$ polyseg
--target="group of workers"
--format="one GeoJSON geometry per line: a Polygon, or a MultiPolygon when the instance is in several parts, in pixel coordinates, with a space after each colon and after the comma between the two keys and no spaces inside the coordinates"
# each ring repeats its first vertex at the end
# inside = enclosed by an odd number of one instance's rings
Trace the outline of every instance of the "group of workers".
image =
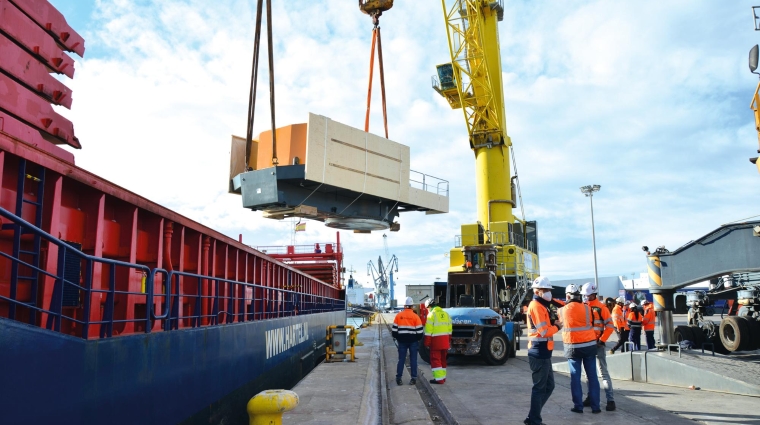
{"type": "MultiPolygon", "coordinates": [[[[529,413],[524,421],[525,425],[542,425],[541,411],[555,388],[551,359],[554,347],[554,335],[561,331],[565,357],[567,358],[571,380],[572,413],[583,413],[583,407],[591,407],[593,414],[601,413],[600,399],[602,387],[605,391],[607,412],[616,410],[612,382],[606,365],[607,342],[613,332],[617,332],[618,344],[610,350],[608,354],[613,354],[618,347],[624,350],[624,341],[631,341],[634,350],[640,350],[641,331],[645,332],[648,349],[654,349],[655,312],[650,302],[644,299],[641,310],[634,302],[628,302],[622,297],[617,298],[612,312],[599,298],[597,284],[589,282],[579,287],[573,284],[566,286],[564,301],[553,299],[551,282],[545,277],[538,277],[532,282],[533,298],[527,307],[528,357],[533,383],[529,413]],[[581,380],[582,368],[586,373],[588,384],[588,393],[584,400],[581,380]],[[552,305],[560,305],[555,318],[552,312],[552,305]],[[601,386],[597,372],[597,362],[602,378],[601,386]]],[[[444,384],[446,380],[446,355],[451,343],[452,321],[445,311],[429,300],[425,305],[432,309],[427,313],[424,325],[413,309],[413,299],[408,297],[403,311],[396,316],[392,329],[393,338],[397,340],[399,357],[397,366],[396,383],[402,385],[403,370],[407,352],[411,359],[411,384],[415,384],[417,376],[417,345],[419,340],[424,338],[423,344],[430,349],[430,361],[433,377],[429,383],[444,384]]]]}
{"type": "Polygon", "coordinates": [[[641,308],[635,303],[620,297],[615,300],[616,304],[612,312],[612,319],[618,335],[618,343],[608,352],[613,355],[619,347],[621,352],[625,352],[625,341],[631,342],[634,351],[641,350],[641,341],[642,329],[644,333],[648,350],[656,349],[654,335],[656,320],[656,316],[652,303],[646,299],[642,301],[641,308]]]}

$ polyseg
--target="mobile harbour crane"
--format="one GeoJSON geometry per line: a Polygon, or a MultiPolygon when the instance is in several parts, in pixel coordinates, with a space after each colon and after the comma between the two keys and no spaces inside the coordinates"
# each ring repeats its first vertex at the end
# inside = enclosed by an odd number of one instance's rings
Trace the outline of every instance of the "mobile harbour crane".
{"type": "MultiPolygon", "coordinates": [[[[470,145],[476,160],[477,223],[463,224],[449,255],[450,263],[446,293],[438,295],[438,301],[452,317],[453,327],[451,354],[481,355],[487,364],[500,365],[515,353],[518,328],[512,322],[519,312],[519,306],[528,294],[530,283],[539,273],[536,222],[518,218],[512,213],[519,199],[519,185],[515,166],[513,176],[514,154],[506,125],[498,31],[498,24],[503,18],[503,2],[483,0],[442,0],[451,62],[437,66],[437,76],[433,76],[433,88],[447,100],[452,109],[461,109],[465,119],[470,145]]],[[[421,355],[427,360],[427,351],[421,346],[421,355]]]]}

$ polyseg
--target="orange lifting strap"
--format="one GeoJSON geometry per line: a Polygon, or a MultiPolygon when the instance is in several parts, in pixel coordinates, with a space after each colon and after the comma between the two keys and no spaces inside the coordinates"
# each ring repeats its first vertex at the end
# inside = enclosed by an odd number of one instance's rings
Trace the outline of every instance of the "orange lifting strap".
{"type": "Polygon", "coordinates": [[[384,77],[381,40],[380,27],[376,25],[373,30],[370,61],[369,76],[369,82],[367,100],[367,104],[365,120],[365,132],[369,132],[369,123],[371,100],[373,76],[375,51],[375,46],[377,45],[380,79],[383,117],[386,140],[388,137],[388,131],[384,77]]]}

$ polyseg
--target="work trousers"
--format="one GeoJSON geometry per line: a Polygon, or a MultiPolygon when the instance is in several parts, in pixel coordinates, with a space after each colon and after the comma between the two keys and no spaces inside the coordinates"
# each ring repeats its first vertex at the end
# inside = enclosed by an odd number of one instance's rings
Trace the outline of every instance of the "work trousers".
{"type": "Polygon", "coordinates": [[[407,351],[409,352],[410,358],[411,369],[410,373],[412,378],[416,378],[417,374],[418,341],[413,342],[406,343],[398,341],[398,358],[396,378],[402,378],[407,351]]]}
{"type": "Polygon", "coordinates": [[[445,349],[441,350],[434,350],[430,349],[430,364],[433,376],[433,378],[441,383],[445,383],[446,377],[446,371],[447,363],[446,359],[448,350],[445,349]]]}
{"type": "Polygon", "coordinates": [[[529,425],[540,425],[542,422],[541,412],[542,408],[550,397],[555,387],[554,375],[553,374],[551,359],[540,359],[528,356],[530,368],[532,372],[533,388],[532,386],[530,409],[528,416],[529,425]]]}
{"type": "Polygon", "coordinates": [[[619,347],[621,350],[621,352],[626,352],[624,344],[629,338],[629,330],[624,329],[619,331],[618,332],[618,341],[616,345],[611,349],[614,353],[619,347]]]}
{"type": "Polygon", "coordinates": [[[631,327],[631,329],[629,335],[629,339],[633,344],[633,351],[639,351],[640,349],[641,336],[642,328],[640,327],[631,327]]]}
{"type": "Polygon", "coordinates": [[[579,358],[568,358],[568,363],[570,371],[571,383],[571,392],[574,408],[583,410],[583,391],[581,381],[581,365],[586,373],[588,381],[588,393],[592,409],[593,411],[600,410],[600,387],[597,375],[596,362],[596,355],[579,358]]]}
{"type": "Polygon", "coordinates": [[[608,403],[614,401],[613,388],[612,381],[607,368],[606,355],[607,354],[605,346],[597,346],[597,362],[601,373],[602,379],[601,387],[605,390],[606,399],[608,403]]]}
{"type": "Polygon", "coordinates": [[[645,332],[646,336],[647,350],[651,350],[656,348],[654,334],[654,330],[646,330],[645,332]]]}

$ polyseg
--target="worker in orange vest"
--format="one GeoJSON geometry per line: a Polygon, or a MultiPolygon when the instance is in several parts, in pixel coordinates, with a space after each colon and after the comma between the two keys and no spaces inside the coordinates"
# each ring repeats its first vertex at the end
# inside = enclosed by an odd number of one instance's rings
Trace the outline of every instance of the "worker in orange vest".
{"type": "MultiPolygon", "coordinates": [[[[602,378],[602,387],[605,391],[607,403],[606,408],[607,412],[616,410],[613,391],[612,381],[607,368],[606,355],[606,343],[614,330],[610,312],[606,305],[598,299],[598,289],[595,283],[587,282],[581,288],[581,292],[584,302],[591,308],[593,316],[593,326],[597,341],[596,356],[602,378]]],[[[584,401],[584,406],[591,406],[591,401],[589,396],[584,401]]]]}
{"type": "Polygon", "coordinates": [[[560,322],[552,323],[550,312],[552,297],[552,285],[548,278],[541,276],[534,280],[531,286],[534,296],[528,307],[527,315],[528,329],[528,358],[532,376],[533,385],[531,393],[531,400],[529,413],[524,422],[525,425],[542,425],[541,412],[542,408],[553,392],[555,385],[551,359],[554,346],[553,336],[562,328],[560,322]]]}
{"type": "Polygon", "coordinates": [[[625,348],[624,344],[629,338],[629,329],[623,310],[623,306],[625,301],[622,296],[617,298],[615,307],[612,313],[612,320],[617,332],[618,339],[618,343],[610,350],[609,354],[614,354],[617,349],[620,348],[621,352],[625,352],[625,348]]]}
{"type": "Polygon", "coordinates": [[[626,318],[627,319],[627,323],[630,329],[629,337],[629,341],[633,342],[633,351],[640,351],[640,343],[642,328],[643,315],[636,304],[632,302],[629,305],[629,311],[626,318]]]}
{"type": "Polygon", "coordinates": [[[583,413],[583,392],[581,382],[581,366],[585,370],[588,380],[589,396],[592,413],[600,413],[600,387],[598,379],[596,366],[597,338],[593,326],[593,315],[591,309],[588,305],[583,304],[580,290],[576,285],[572,284],[566,287],[566,294],[567,304],[558,311],[559,319],[564,329],[562,334],[565,356],[568,360],[571,380],[571,392],[574,407],[570,410],[575,413],[583,413]]]}
{"type": "Polygon", "coordinates": [[[410,372],[411,376],[410,385],[416,385],[417,371],[418,342],[423,336],[424,331],[422,323],[419,317],[414,313],[413,308],[414,302],[412,297],[406,297],[404,309],[395,317],[392,327],[392,336],[397,341],[398,357],[396,379],[397,385],[402,385],[402,378],[407,352],[409,352],[411,368],[410,372]]]}
{"type": "Polygon", "coordinates": [[[645,332],[646,336],[647,349],[652,350],[656,348],[655,343],[654,334],[656,323],[656,316],[655,311],[651,302],[645,299],[642,303],[644,309],[643,328],[645,332]]]}

